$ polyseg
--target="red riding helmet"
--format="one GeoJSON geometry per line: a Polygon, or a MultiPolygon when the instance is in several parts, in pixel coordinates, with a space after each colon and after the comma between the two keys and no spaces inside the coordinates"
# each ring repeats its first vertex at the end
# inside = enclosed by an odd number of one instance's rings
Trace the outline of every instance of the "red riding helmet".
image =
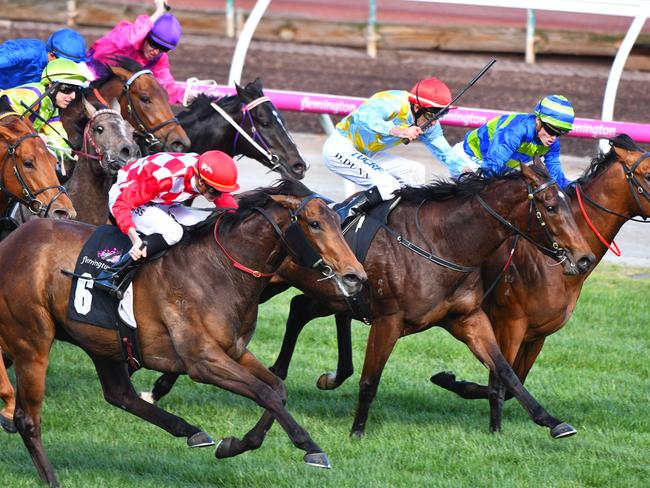
{"type": "Polygon", "coordinates": [[[450,103],[452,99],[450,91],[446,84],[434,77],[432,77],[420,81],[410,90],[409,97],[410,102],[425,108],[437,108],[446,106],[450,103]]]}
{"type": "Polygon", "coordinates": [[[233,159],[228,155],[223,152],[216,150],[212,150],[204,153],[199,156],[195,169],[196,173],[210,186],[222,192],[230,193],[239,189],[240,187],[237,182],[238,173],[236,165],[233,159]]]}

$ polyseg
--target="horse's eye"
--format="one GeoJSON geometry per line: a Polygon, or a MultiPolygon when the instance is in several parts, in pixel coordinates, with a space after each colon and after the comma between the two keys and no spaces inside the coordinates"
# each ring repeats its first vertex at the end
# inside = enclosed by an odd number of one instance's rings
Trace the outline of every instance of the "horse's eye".
{"type": "Polygon", "coordinates": [[[93,131],[99,134],[102,134],[104,130],[103,126],[99,125],[97,126],[95,126],[93,130],[95,130],[93,131]]]}
{"type": "Polygon", "coordinates": [[[151,103],[151,99],[150,97],[145,95],[142,95],[139,97],[142,102],[147,103],[151,103]]]}
{"type": "Polygon", "coordinates": [[[317,230],[321,228],[320,223],[317,221],[311,221],[310,223],[309,221],[309,226],[313,229],[317,230]]]}
{"type": "Polygon", "coordinates": [[[547,212],[551,213],[555,213],[556,209],[556,207],[552,205],[547,205],[546,208],[547,212]]]}
{"type": "Polygon", "coordinates": [[[650,181],[650,173],[646,173],[644,177],[647,181],[650,181]]]}
{"type": "Polygon", "coordinates": [[[23,166],[27,168],[33,169],[34,167],[34,163],[32,160],[28,159],[27,159],[23,161],[23,166]]]}

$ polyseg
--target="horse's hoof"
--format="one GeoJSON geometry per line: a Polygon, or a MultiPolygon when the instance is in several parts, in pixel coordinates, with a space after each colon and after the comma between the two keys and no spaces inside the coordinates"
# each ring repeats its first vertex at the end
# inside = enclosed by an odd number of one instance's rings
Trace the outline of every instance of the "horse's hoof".
{"type": "Polygon", "coordinates": [[[446,371],[444,372],[440,372],[434,375],[429,380],[434,384],[444,388],[448,387],[455,383],[456,378],[454,373],[450,371],[446,371]]]}
{"type": "Polygon", "coordinates": [[[227,438],[221,439],[218,443],[216,447],[215,454],[216,459],[222,459],[232,457],[231,451],[232,447],[232,442],[234,439],[232,436],[227,438]]]}
{"type": "Polygon", "coordinates": [[[325,373],[320,376],[317,382],[317,388],[321,390],[331,390],[337,388],[339,385],[336,379],[336,372],[328,372],[330,373],[325,373]]]}
{"type": "Polygon", "coordinates": [[[0,426],[8,433],[13,434],[17,432],[17,429],[13,420],[0,415],[0,426]]]}
{"type": "Polygon", "coordinates": [[[365,431],[357,429],[356,430],[352,430],[350,433],[350,438],[353,439],[361,439],[365,437],[365,431]]]}
{"type": "Polygon", "coordinates": [[[207,433],[203,432],[197,432],[191,436],[187,439],[187,443],[188,447],[193,448],[197,448],[211,446],[215,444],[213,440],[207,433]]]}
{"type": "Polygon", "coordinates": [[[318,453],[309,453],[305,454],[304,459],[305,463],[311,466],[322,468],[331,469],[331,464],[327,456],[323,451],[318,453]]]}
{"type": "Polygon", "coordinates": [[[555,439],[572,436],[576,434],[577,430],[569,424],[562,422],[556,426],[550,431],[550,435],[555,439]]]}
{"type": "Polygon", "coordinates": [[[155,400],[152,392],[141,392],[139,395],[140,398],[151,404],[155,404],[155,400]]]}

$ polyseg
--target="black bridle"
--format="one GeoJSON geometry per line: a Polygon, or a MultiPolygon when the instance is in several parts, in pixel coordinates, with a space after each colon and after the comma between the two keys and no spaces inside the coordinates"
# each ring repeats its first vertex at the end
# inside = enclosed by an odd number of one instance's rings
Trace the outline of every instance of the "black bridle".
{"type": "Polygon", "coordinates": [[[164,140],[159,140],[154,134],[164,127],[171,124],[180,125],[179,120],[175,117],[168,119],[153,127],[149,128],[134,106],[130,88],[139,77],[147,74],[153,76],[152,70],[144,69],[133,74],[129,79],[125,81],[121,96],[125,96],[127,103],[127,112],[130,118],[132,118],[136,124],[135,129],[135,134],[143,138],[144,142],[148,149],[152,149],[155,147],[164,148],[171,133],[171,128],[165,135],[164,140]]]}
{"type": "MultiPolygon", "coordinates": [[[[52,205],[61,195],[66,193],[64,186],[58,185],[50,186],[35,190],[30,189],[19,169],[16,156],[16,150],[22,142],[28,139],[41,137],[35,133],[30,133],[20,137],[12,144],[7,143],[8,147],[7,151],[2,161],[0,172],[0,191],[9,197],[10,202],[17,201],[26,207],[32,214],[37,215],[42,214],[44,205],[46,210],[43,215],[47,217],[52,205]],[[10,158],[13,166],[13,172],[22,189],[22,195],[17,195],[8,190],[5,184],[5,168],[10,158]],[[47,205],[37,199],[37,196],[51,189],[57,189],[58,193],[51,199],[47,205]]],[[[18,113],[8,112],[0,116],[0,119],[13,115],[20,117],[18,113]]]]}

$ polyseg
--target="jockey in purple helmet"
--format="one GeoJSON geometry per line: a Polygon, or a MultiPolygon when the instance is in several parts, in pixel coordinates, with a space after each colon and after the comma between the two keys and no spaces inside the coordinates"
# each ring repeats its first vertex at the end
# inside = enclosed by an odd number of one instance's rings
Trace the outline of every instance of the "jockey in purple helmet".
{"type": "Polygon", "coordinates": [[[39,39],[20,39],[8,40],[0,45],[0,89],[7,89],[30,83],[36,83],[40,81],[42,72],[48,63],[58,58],[68,59],[77,63],[85,61],[86,47],[84,39],[78,32],[68,28],[63,28],[53,33],[46,43],[39,39]]]}
{"type": "Polygon", "coordinates": [[[88,52],[89,62],[92,71],[97,74],[99,63],[114,64],[113,57],[125,57],[133,59],[152,71],[153,75],[169,94],[169,103],[181,103],[185,88],[175,81],[170,71],[169,60],[167,52],[175,49],[182,35],[180,23],[172,14],[166,12],[166,5],[164,0],[155,0],[156,10],[149,18],[145,15],[138,16],[133,23],[124,20],[119,22],[109,33],[95,42],[88,52]]]}

